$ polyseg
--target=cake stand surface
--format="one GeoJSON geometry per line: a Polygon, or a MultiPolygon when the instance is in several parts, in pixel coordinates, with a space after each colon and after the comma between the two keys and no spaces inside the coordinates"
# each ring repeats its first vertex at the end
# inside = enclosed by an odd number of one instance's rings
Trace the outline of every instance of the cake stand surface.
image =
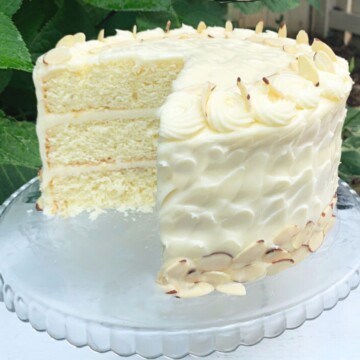
{"type": "Polygon", "coordinates": [[[298,327],[307,319],[313,319],[345,297],[360,283],[360,198],[342,181],[338,190],[337,221],[321,248],[298,265],[281,273],[247,285],[247,297],[238,297],[215,293],[204,297],[189,299],[179,299],[164,294],[154,283],[161,263],[161,249],[157,214],[124,214],[110,211],[92,222],[86,213],[71,219],[49,218],[35,210],[35,202],[38,196],[38,182],[35,178],[22,187],[8,199],[0,209],[0,297],[10,311],[15,311],[21,320],[30,322],[35,329],[48,332],[54,339],[65,339],[77,346],[87,345],[99,352],[112,351],[125,356],[136,353],[146,358],[154,358],[163,355],[173,358],[180,358],[188,354],[204,356],[216,351],[232,351],[240,345],[252,345],[264,338],[277,336],[285,330],[298,327]]]}

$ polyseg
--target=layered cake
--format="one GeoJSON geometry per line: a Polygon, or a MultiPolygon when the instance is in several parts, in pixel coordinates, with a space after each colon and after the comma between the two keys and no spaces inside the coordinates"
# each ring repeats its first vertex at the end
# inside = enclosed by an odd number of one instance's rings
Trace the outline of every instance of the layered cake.
{"type": "Polygon", "coordinates": [[[262,22],[253,30],[233,28],[229,21],[224,28],[207,26],[201,21],[197,29],[184,25],[178,29],[157,29],[141,32],[118,31],[116,35],[105,38],[102,31],[97,40],[86,41],[84,34],[69,35],[60,40],[55,48],[39,58],[34,73],[38,105],[37,129],[43,166],[40,177],[42,194],[39,205],[47,215],[74,216],[85,210],[95,215],[107,209],[150,211],[156,208],[159,213],[164,254],[163,265],[157,280],[166,293],[185,298],[204,295],[215,290],[229,294],[245,294],[244,283],[274,274],[295,264],[319,248],[326,234],[333,224],[341,149],[341,130],[346,111],[345,104],[352,85],[346,61],[336,56],[326,44],[317,39],[310,45],[306,31],[300,31],[295,39],[288,38],[285,25],[276,32],[264,32],[262,22]]]}

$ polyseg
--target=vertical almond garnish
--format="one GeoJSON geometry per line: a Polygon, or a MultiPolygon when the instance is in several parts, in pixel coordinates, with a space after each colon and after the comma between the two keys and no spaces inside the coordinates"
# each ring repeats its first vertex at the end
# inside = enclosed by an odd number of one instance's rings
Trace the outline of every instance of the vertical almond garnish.
{"type": "Polygon", "coordinates": [[[204,21],[200,21],[197,28],[197,32],[200,34],[206,29],[206,25],[204,21]]]}
{"type": "Polygon", "coordinates": [[[100,42],[104,41],[104,33],[105,35],[104,29],[101,29],[98,35],[98,41],[102,41],[100,42]]]}
{"type": "Polygon", "coordinates": [[[165,32],[168,33],[169,33],[171,26],[171,22],[169,19],[166,24],[166,27],[165,32]]]}
{"type": "Polygon", "coordinates": [[[314,62],[316,66],[319,70],[328,72],[333,73],[335,72],[335,68],[333,63],[331,59],[326,52],[322,51],[317,51],[319,52],[315,52],[314,57],[314,62]]]}
{"type": "Polygon", "coordinates": [[[278,31],[278,37],[282,38],[286,38],[287,36],[287,27],[285,23],[282,23],[280,26],[279,30],[278,31]]]}
{"type": "Polygon", "coordinates": [[[257,33],[258,34],[263,32],[264,24],[264,20],[263,22],[262,20],[258,22],[255,28],[255,33],[257,33]]]}
{"type": "Polygon", "coordinates": [[[298,44],[309,45],[309,39],[308,35],[305,30],[300,30],[297,35],[296,38],[296,43],[298,44]]]}
{"type": "Polygon", "coordinates": [[[228,32],[232,32],[233,30],[233,25],[231,21],[229,20],[227,21],[226,22],[225,27],[225,31],[228,32]]]}
{"type": "Polygon", "coordinates": [[[216,85],[212,83],[208,82],[207,82],[204,87],[203,89],[201,103],[202,109],[205,116],[207,116],[206,109],[208,100],[212,91],[215,89],[216,85]]]}
{"type": "Polygon", "coordinates": [[[241,95],[244,102],[246,111],[250,111],[250,95],[249,95],[247,90],[245,86],[242,82],[240,77],[238,77],[237,80],[237,87],[239,88],[240,92],[241,95]]]}
{"type": "Polygon", "coordinates": [[[137,32],[137,25],[134,25],[132,31],[134,38],[136,36],[137,32]]]}
{"type": "Polygon", "coordinates": [[[324,52],[329,56],[332,61],[336,61],[337,59],[337,58],[335,54],[331,48],[326,44],[318,39],[314,39],[314,41],[312,44],[312,50],[315,52],[323,51],[324,52]]]}
{"type": "Polygon", "coordinates": [[[319,76],[315,66],[314,62],[306,56],[301,55],[303,56],[299,56],[298,61],[299,70],[299,74],[306,79],[311,81],[315,86],[319,86],[319,76]]]}

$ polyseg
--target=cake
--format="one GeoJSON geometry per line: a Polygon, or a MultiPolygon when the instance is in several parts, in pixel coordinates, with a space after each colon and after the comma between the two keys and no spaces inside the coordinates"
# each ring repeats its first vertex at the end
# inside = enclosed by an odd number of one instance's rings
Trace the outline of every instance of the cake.
{"type": "Polygon", "coordinates": [[[164,247],[163,265],[158,276],[158,283],[166,293],[183,298],[205,295],[215,290],[225,293],[241,295],[245,293],[244,283],[274,274],[296,264],[309,254],[317,250],[333,223],[341,148],[341,131],[346,112],[346,100],[352,85],[346,60],[336,56],[326,44],[317,39],[310,45],[306,32],[301,30],[295,39],[288,38],[285,24],[277,32],[264,31],[261,21],[254,30],[234,28],[229,21],[225,27],[208,27],[201,21],[197,29],[185,25],[171,31],[169,22],[165,31],[159,28],[141,32],[117,31],[117,35],[106,37],[101,31],[97,40],[86,41],[83,33],[66,36],[51,50],[38,59],[34,73],[38,106],[37,131],[43,165],[40,176],[42,194],[38,204],[47,215],[72,216],[88,210],[94,217],[107,209],[149,212],[155,208],[159,211],[161,236],[164,247]]]}

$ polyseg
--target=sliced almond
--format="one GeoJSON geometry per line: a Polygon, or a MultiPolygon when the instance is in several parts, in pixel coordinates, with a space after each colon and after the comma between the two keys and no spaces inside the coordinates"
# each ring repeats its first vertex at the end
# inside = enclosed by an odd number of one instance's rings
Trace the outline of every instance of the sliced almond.
{"type": "Polygon", "coordinates": [[[197,28],[197,32],[201,34],[206,28],[207,27],[204,21],[200,21],[197,28]]]}
{"type": "Polygon", "coordinates": [[[262,20],[258,22],[255,28],[255,33],[258,34],[263,32],[264,26],[264,20],[263,22],[262,20]]]}
{"type": "Polygon", "coordinates": [[[57,48],[54,48],[44,55],[43,62],[48,65],[58,65],[66,62],[70,60],[72,56],[70,51],[69,48],[65,47],[61,47],[57,48]]]}
{"type": "Polygon", "coordinates": [[[190,269],[187,274],[184,281],[192,283],[199,282],[201,281],[200,278],[202,274],[202,272],[195,269],[190,269]]]}
{"type": "Polygon", "coordinates": [[[276,249],[271,249],[266,252],[263,258],[263,261],[270,263],[283,259],[287,259],[291,258],[291,256],[289,252],[285,250],[278,248],[276,249]]]}
{"type": "Polygon", "coordinates": [[[204,87],[203,89],[201,102],[203,113],[206,114],[206,111],[207,103],[209,99],[211,93],[215,88],[216,87],[215,84],[208,82],[207,82],[204,87]]]}
{"type": "Polygon", "coordinates": [[[319,76],[315,66],[314,62],[306,56],[301,55],[303,56],[299,56],[298,61],[299,70],[299,74],[306,79],[311,81],[315,86],[319,86],[319,76]]]}
{"type": "Polygon", "coordinates": [[[321,214],[319,219],[318,220],[316,225],[316,229],[319,231],[323,231],[331,219],[333,215],[333,210],[330,205],[328,206],[327,206],[321,214]]]}
{"type": "Polygon", "coordinates": [[[299,71],[298,61],[296,60],[294,60],[290,62],[290,67],[294,72],[298,73],[299,71]]]}
{"type": "Polygon", "coordinates": [[[169,19],[166,24],[165,32],[168,33],[170,32],[171,25],[171,21],[169,19]]]}
{"type": "Polygon", "coordinates": [[[333,227],[335,223],[336,219],[336,217],[332,216],[330,220],[325,227],[323,231],[324,235],[326,235],[333,227]]]}
{"type": "Polygon", "coordinates": [[[248,92],[245,86],[241,81],[241,79],[239,76],[237,79],[237,87],[239,88],[241,96],[244,102],[246,110],[249,111],[250,111],[250,100],[249,102],[250,97],[248,92]]]}
{"type": "Polygon", "coordinates": [[[208,294],[214,291],[214,287],[210,284],[205,282],[201,282],[194,284],[192,287],[183,289],[179,289],[176,295],[181,298],[190,298],[203,296],[208,294]]]}
{"type": "Polygon", "coordinates": [[[231,265],[232,259],[231,255],[230,255],[226,253],[218,252],[203,257],[200,261],[198,268],[201,270],[206,271],[217,271],[226,270],[231,265]]]}
{"type": "Polygon", "coordinates": [[[287,27],[285,23],[283,23],[280,27],[278,31],[278,37],[281,38],[286,38],[287,36],[287,27]]]}
{"type": "Polygon", "coordinates": [[[233,267],[235,268],[239,268],[252,263],[256,261],[261,259],[265,253],[266,249],[266,246],[264,241],[262,240],[257,241],[257,242],[250,245],[246,248],[238,255],[233,259],[233,267]]]}
{"type": "Polygon", "coordinates": [[[105,33],[105,30],[103,29],[101,29],[98,35],[98,36],[97,40],[102,42],[103,40],[104,42],[105,35],[104,37],[105,33]]]}
{"type": "Polygon", "coordinates": [[[136,37],[137,31],[137,25],[134,25],[132,31],[133,36],[136,37]]]}
{"type": "Polygon", "coordinates": [[[294,264],[294,260],[292,259],[283,259],[273,262],[267,269],[267,275],[273,275],[278,273],[290,267],[294,264]]]}
{"type": "Polygon", "coordinates": [[[304,229],[299,232],[293,239],[293,243],[292,241],[293,246],[295,249],[299,249],[300,248],[302,244],[307,244],[311,237],[314,231],[316,226],[314,222],[310,221],[306,224],[306,225],[304,229]]]}
{"type": "Polygon", "coordinates": [[[247,40],[248,40],[255,43],[261,44],[265,41],[264,40],[263,36],[256,34],[254,34],[247,38],[247,40]]]}
{"type": "Polygon", "coordinates": [[[80,32],[78,33],[77,33],[73,35],[74,41],[74,43],[84,43],[86,41],[86,37],[84,33],[80,32]]]}
{"type": "Polygon", "coordinates": [[[230,271],[230,275],[232,279],[233,280],[240,283],[244,283],[256,280],[261,278],[265,276],[266,272],[266,269],[263,263],[254,263],[254,264],[248,265],[244,267],[239,269],[235,269],[230,271]]]}
{"type": "Polygon", "coordinates": [[[298,49],[296,45],[290,44],[285,44],[287,45],[283,45],[283,49],[286,53],[291,54],[296,54],[298,51],[298,49]]]}
{"type": "Polygon", "coordinates": [[[241,296],[246,295],[246,289],[244,285],[240,283],[234,282],[229,282],[229,283],[218,285],[215,289],[220,292],[230,295],[234,295],[241,296]]]}
{"type": "Polygon", "coordinates": [[[322,244],[324,239],[324,235],[322,231],[317,231],[315,232],[314,232],[308,244],[309,250],[312,252],[314,252],[319,249],[322,244]]]}
{"type": "Polygon", "coordinates": [[[187,275],[191,267],[190,261],[186,259],[183,259],[176,261],[168,266],[164,271],[164,276],[168,278],[177,279],[175,280],[180,280],[184,279],[187,275]]]}
{"type": "Polygon", "coordinates": [[[310,254],[310,250],[308,245],[302,245],[300,248],[291,253],[291,256],[295,263],[296,264],[297,264],[301,261],[308,255],[310,254]]]}
{"type": "Polygon", "coordinates": [[[274,47],[282,48],[284,45],[284,40],[281,38],[268,38],[263,41],[264,44],[269,46],[274,47]]]}
{"type": "Polygon", "coordinates": [[[226,22],[225,27],[225,31],[228,32],[232,32],[233,30],[233,25],[231,21],[229,20],[227,21],[226,22]]]}
{"type": "Polygon", "coordinates": [[[229,274],[223,272],[217,271],[210,271],[203,273],[200,277],[200,281],[202,282],[206,282],[214,286],[215,287],[221,284],[223,284],[227,283],[231,281],[231,278],[229,274]]]}
{"type": "Polygon", "coordinates": [[[299,230],[298,226],[294,225],[290,225],[285,228],[273,239],[273,243],[286,250],[289,251],[295,250],[292,244],[293,238],[298,234],[299,230]]]}
{"type": "Polygon", "coordinates": [[[303,30],[300,30],[297,35],[296,38],[296,43],[298,44],[309,45],[309,38],[307,32],[303,30]]]}
{"type": "Polygon", "coordinates": [[[314,41],[312,44],[312,50],[315,52],[323,51],[329,56],[332,61],[337,61],[337,58],[335,54],[331,48],[326,44],[318,39],[314,39],[314,41]]]}
{"type": "Polygon", "coordinates": [[[56,47],[72,47],[74,44],[74,39],[73,35],[66,35],[57,42],[56,47]]]}
{"type": "Polygon", "coordinates": [[[335,68],[333,63],[331,59],[327,53],[323,51],[319,51],[314,53],[314,62],[317,68],[322,71],[333,73],[335,72],[335,68]]]}

